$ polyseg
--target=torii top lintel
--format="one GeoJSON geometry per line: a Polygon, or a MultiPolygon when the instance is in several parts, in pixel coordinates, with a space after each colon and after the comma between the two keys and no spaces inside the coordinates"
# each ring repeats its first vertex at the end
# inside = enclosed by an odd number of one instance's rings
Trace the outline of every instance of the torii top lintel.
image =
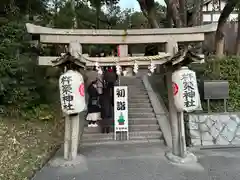
{"type": "Polygon", "coordinates": [[[216,32],[217,24],[211,24],[200,26],[184,28],[170,28],[148,29],[130,29],[124,30],[102,29],[63,29],[51,28],[39,26],[33,24],[27,23],[26,26],[28,33],[35,35],[40,35],[40,41],[44,43],[69,43],[75,41],[77,41],[82,44],[130,44],[153,43],[165,43],[173,40],[177,42],[183,42],[204,41],[204,33],[216,32]]]}

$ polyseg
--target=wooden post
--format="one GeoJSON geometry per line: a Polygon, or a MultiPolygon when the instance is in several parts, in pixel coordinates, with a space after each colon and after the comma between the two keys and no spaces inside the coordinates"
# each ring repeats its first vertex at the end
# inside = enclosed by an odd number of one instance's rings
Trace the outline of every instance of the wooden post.
{"type": "Polygon", "coordinates": [[[178,156],[180,156],[180,147],[179,134],[178,119],[177,112],[176,108],[174,104],[173,94],[172,83],[172,70],[169,66],[167,74],[167,84],[169,109],[169,118],[171,127],[172,139],[172,151],[173,155],[178,156]]]}
{"type": "Polygon", "coordinates": [[[184,118],[184,112],[178,112],[178,120],[179,124],[180,140],[180,155],[183,159],[186,155],[186,144],[185,133],[184,118]]]}
{"type": "Polygon", "coordinates": [[[79,132],[79,122],[80,124],[79,120],[80,116],[79,114],[77,115],[71,116],[70,121],[71,119],[71,159],[75,159],[77,156],[78,148],[79,132]]]}
{"type": "Polygon", "coordinates": [[[64,145],[64,158],[65,160],[69,160],[70,158],[70,154],[71,138],[71,124],[70,117],[67,115],[65,115],[65,130],[64,145]]]}
{"type": "Polygon", "coordinates": [[[77,156],[79,140],[79,136],[80,120],[80,114],[76,115],[74,115],[72,116],[66,115],[65,118],[65,130],[64,147],[64,159],[68,160],[72,160],[76,158],[77,156]]]}
{"type": "MultiPolygon", "coordinates": [[[[180,155],[180,144],[179,131],[178,116],[176,108],[174,104],[173,94],[172,83],[172,75],[173,71],[172,67],[168,67],[166,76],[167,84],[169,107],[169,119],[171,127],[172,139],[172,151],[173,155],[178,156],[180,155]]],[[[178,51],[178,46],[176,41],[172,40],[167,43],[166,44],[166,48],[165,46],[166,52],[167,52],[173,55],[178,51]]]]}
{"type": "MultiPolygon", "coordinates": [[[[76,114],[78,115],[71,115],[73,116],[65,115],[65,130],[64,149],[64,159],[69,160],[75,159],[77,156],[79,140],[79,134],[80,134],[79,130],[80,126],[80,114],[76,114]]],[[[74,42],[69,44],[69,49],[72,54],[76,56],[82,53],[82,48],[80,44],[81,43],[74,42]]]]}

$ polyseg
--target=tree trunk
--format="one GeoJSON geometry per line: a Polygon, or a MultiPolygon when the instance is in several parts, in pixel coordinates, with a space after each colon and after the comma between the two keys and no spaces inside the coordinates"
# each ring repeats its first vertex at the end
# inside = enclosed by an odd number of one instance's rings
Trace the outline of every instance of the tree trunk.
{"type": "Polygon", "coordinates": [[[183,27],[186,27],[187,25],[187,11],[186,7],[187,9],[186,4],[186,0],[179,0],[179,12],[181,19],[183,27]]]}
{"type": "Polygon", "coordinates": [[[240,56],[240,11],[239,9],[238,18],[238,31],[237,35],[236,46],[235,45],[236,49],[235,52],[237,56],[240,56]]]}
{"type": "Polygon", "coordinates": [[[148,19],[150,23],[153,28],[159,28],[159,25],[156,19],[155,13],[155,9],[153,8],[151,8],[148,13],[148,19]]]}
{"type": "MultiPolygon", "coordinates": [[[[234,9],[238,1],[239,0],[229,0],[225,6],[222,12],[218,21],[218,25],[216,33],[215,40],[216,56],[220,58],[223,56],[224,52],[224,27],[226,23],[229,16],[234,9]]],[[[218,67],[217,69],[219,69],[218,67]]]]}
{"type": "Polygon", "coordinates": [[[168,22],[168,28],[172,28],[173,27],[173,23],[171,15],[171,9],[168,5],[167,7],[166,18],[168,22]]]}
{"type": "Polygon", "coordinates": [[[101,5],[99,4],[100,5],[96,7],[96,29],[99,29],[100,21],[99,23],[100,19],[99,21],[100,17],[101,5]]]}
{"type": "Polygon", "coordinates": [[[178,0],[165,0],[166,5],[167,4],[168,10],[169,16],[172,18],[174,25],[175,23],[175,27],[179,28],[183,26],[183,23],[181,19],[180,14],[178,10],[177,4],[178,2],[178,0]]]}
{"type": "Polygon", "coordinates": [[[193,26],[197,26],[201,25],[202,21],[202,10],[201,12],[202,8],[202,0],[196,0],[194,1],[195,7],[194,5],[193,15],[192,22],[193,26]]]}
{"type": "Polygon", "coordinates": [[[155,12],[155,7],[154,0],[138,0],[138,2],[140,6],[141,10],[145,17],[146,17],[153,28],[159,28],[159,25],[156,19],[155,12]]]}
{"type": "Polygon", "coordinates": [[[73,23],[73,24],[72,28],[76,29],[78,27],[77,22],[77,20],[75,8],[75,1],[73,0],[71,0],[71,5],[72,11],[74,15],[73,20],[72,19],[73,23]]]}

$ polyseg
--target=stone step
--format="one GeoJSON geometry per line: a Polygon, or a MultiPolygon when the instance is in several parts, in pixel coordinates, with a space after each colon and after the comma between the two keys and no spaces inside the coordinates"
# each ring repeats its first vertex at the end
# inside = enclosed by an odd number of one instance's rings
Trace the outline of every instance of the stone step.
{"type": "MultiPolygon", "coordinates": [[[[133,118],[129,117],[128,122],[129,120],[129,125],[139,125],[150,124],[154,125],[158,124],[158,122],[156,118],[157,117],[141,117],[133,118]]],[[[114,120],[113,119],[111,123],[110,121],[110,124],[114,124],[114,120]]],[[[87,122],[86,125],[87,127],[87,122]]]]}
{"type": "Polygon", "coordinates": [[[131,91],[131,90],[138,91],[139,90],[140,91],[145,90],[146,92],[145,86],[136,86],[128,85],[128,90],[131,91]]]}
{"type": "Polygon", "coordinates": [[[136,87],[144,87],[144,84],[142,83],[137,83],[133,82],[131,83],[121,83],[121,86],[136,87]]]}
{"type": "Polygon", "coordinates": [[[150,113],[154,111],[153,110],[151,107],[145,108],[135,108],[129,107],[128,110],[129,113],[133,113],[144,112],[150,113]]]}
{"type": "Polygon", "coordinates": [[[134,95],[148,95],[147,91],[146,90],[144,91],[135,91],[131,90],[133,91],[129,90],[128,93],[129,96],[134,95]]]}
{"type": "Polygon", "coordinates": [[[141,131],[160,131],[159,125],[157,124],[145,124],[141,125],[129,125],[129,130],[130,132],[141,131]]]}
{"type": "Polygon", "coordinates": [[[133,87],[134,88],[145,88],[144,84],[140,83],[142,84],[134,84],[130,83],[128,84],[124,84],[126,85],[120,84],[123,86],[128,86],[129,88],[133,87]]]}
{"type": "Polygon", "coordinates": [[[129,101],[134,100],[144,101],[145,100],[149,100],[149,97],[147,96],[129,96],[128,99],[129,101]]]}
{"type": "MultiPolygon", "coordinates": [[[[142,131],[155,131],[160,130],[158,124],[143,124],[139,125],[139,124],[137,125],[129,125],[129,132],[142,131]]],[[[98,127],[86,127],[84,128],[84,132],[85,134],[100,133],[102,132],[102,128],[100,126],[98,127]]],[[[110,132],[114,132],[114,126],[111,126],[110,128],[110,132]]]]}
{"type": "MultiPolygon", "coordinates": [[[[162,132],[160,131],[142,131],[144,132],[138,131],[140,132],[137,131],[133,132],[129,132],[129,139],[132,140],[140,140],[157,139],[162,139],[162,132]]],[[[112,133],[106,134],[101,133],[83,134],[81,142],[94,142],[105,141],[114,140],[114,133],[110,132],[112,133]]]]}
{"type": "Polygon", "coordinates": [[[149,97],[147,93],[143,94],[144,93],[139,93],[135,92],[135,94],[133,91],[132,93],[128,93],[128,97],[135,97],[144,98],[148,98],[149,97]]]}
{"type": "Polygon", "coordinates": [[[128,114],[129,118],[151,118],[155,117],[155,113],[153,112],[146,112],[148,113],[142,112],[137,112],[135,113],[130,113],[128,114]]]}
{"type": "Polygon", "coordinates": [[[122,84],[135,83],[142,83],[144,82],[140,79],[130,79],[132,80],[128,79],[130,80],[121,79],[120,82],[122,84]]]}
{"type": "Polygon", "coordinates": [[[140,78],[121,78],[120,80],[124,82],[131,82],[136,81],[141,82],[143,80],[140,78]]]}
{"type": "Polygon", "coordinates": [[[129,103],[128,106],[130,108],[147,108],[152,107],[150,103],[148,102],[149,103],[135,102],[133,103],[129,103]]]}
{"type": "Polygon", "coordinates": [[[126,79],[121,78],[120,81],[121,82],[142,82],[142,79],[138,78],[126,79]]]}
{"type": "Polygon", "coordinates": [[[128,92],[128,97],[135,96],[148,96],[148,95],[147,91],[143,92],[144,91],[138,92],[140,91],[131,91],[133,92],[128,92]]]}
{"type": "Polygon", "coordinates": [[[136,145],[147,144],[148,148],[149,147],[152,145],[158,145],[160,146],[164,144],[164,140],[162,139],[147,139],[145,140],[135,140],[119,141],[111,140],[105,141],[89,142],[85,142],[83,141],[81,145],[85,147],[89,146],[93,146],[95,147],[99,145],[114,145],[112,146],[117,145],[132,145],[132,144],[136,145]]]}
{"type": "Polygon", "coordinates": [[[145,92],[147,92],[145,88],[139,88],[133,87],[135,88],[131,87],[133,88],[128,88],[128,93],[131,94],[129,93],[134,93],[141,94],[143,92],[147,93],[145,92]]]}
{"type": "Polygon", "coordinates": [[[147,100],[147,98],[143,99],[131,98],[129,98],[128,103],[129,104],[143,103],[150,103],[149,97],[147,100]]]}
{"type": "Polygon", "coordinates": [[[142,125],[146,124],[151,125],[151,124],[155,125],[157,124],[158,126],[158,122],[156,118],[156,117],[143,118],[141,117],[139,118],[129,118],[129,125],[142,125]]]}

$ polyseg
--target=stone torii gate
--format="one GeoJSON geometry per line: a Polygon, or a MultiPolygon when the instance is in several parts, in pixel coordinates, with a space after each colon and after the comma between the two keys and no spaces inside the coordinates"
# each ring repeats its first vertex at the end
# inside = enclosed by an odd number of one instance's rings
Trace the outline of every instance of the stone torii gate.
{"type": "MultiPolygon", "coordinates": [[[[101,66],[114,66],[117,64],[121,66],[132,66],[137,62],[138,65],[148,65],[153,64],[157,65],[170,64],[168,67],[171,67],[184,61],[187,53],[187,51],[183,51],[177,54],[178,50],[178,43],[187,42],[187,43],[196,42],[203,42],[205,38],[205,34],[217,31],[216,30],[216,24],[211,24],[202,26],[185,28],[143,29],[119,30],[113,30],[71,29],[60,29],[43,27],[27,23],[26,25],[28,33],[38,37],[40,43],[47,44],[68,44],[70,54],[81,61],[85,63],[86,66],[95,66],[97,62],[101,66]],[[121,52],[120,57],[90,57],[86,54],[82,54],[82,44],[115,44],[119,45],[119,49],[121,52]],[[158,56],[137,57],[128,57],[128,44],[144,44],[148,43],[161,43],[165,44],[165,52],[160,52],[158,56]]],[[[174,127],[174,122],[178,121],[177,116],[176,108],[174,108],[173,99],[171,73],[172,75],[173,68],[169,68],[167,74],[169,106],[169,121],[162,121],[160,125],[165,139],[168,146],[172,148],[175,155],[179,154],[178,130],[178,128],[174,127]]],[[[60,57],[44,56],[39,56],[38,61],[39,65],[51,66],[55,64],[54,61],[60,57]]],[[[79,134],[79,129],[73,129],[73,131],[78,131],[73,134],[79,134]]],[[[77,145],[76,140],[74,145],[77,150],[78,143],[77,145]]],[[[74,158],[77,156],[77,152],[72,157],[74,158]]],[[[191,54],[190,52],[190,58],[195,58],[191,54]]],[[[75,122],[78,123],[77,127],[79,127],[79,122],[75,122]]],[[[196,59],[199,63],[199,58],[196,59]]]]}

